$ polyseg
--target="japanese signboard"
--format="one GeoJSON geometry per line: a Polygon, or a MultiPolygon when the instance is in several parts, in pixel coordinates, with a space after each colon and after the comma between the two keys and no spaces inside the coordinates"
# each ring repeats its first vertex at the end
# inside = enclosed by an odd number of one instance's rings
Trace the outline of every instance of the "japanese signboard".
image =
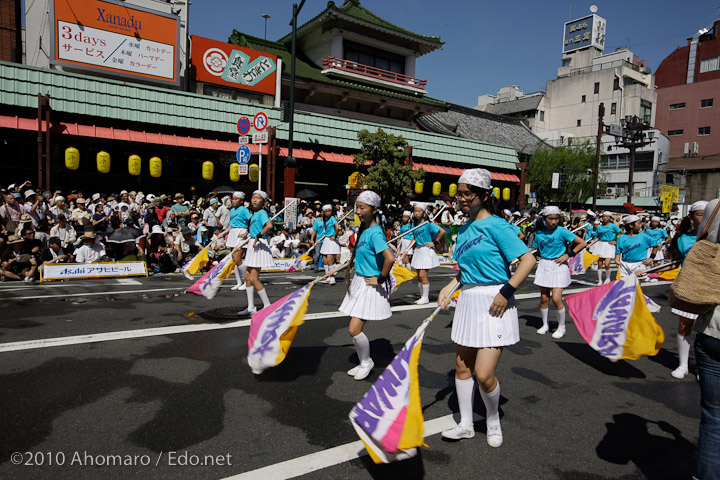
{"type": "Polygon", "coordinates": [[[121,77],[148,80],[159,83],[179,85],[178,65],[179,25],[178,17],[121,2],[93,0],[53,0],[51,15],[51,32],[52,46],[51,63],[83,70],[100,71],[121,77]]]}
{"type": "Polygon", "coordinates": [[[271,95],[275,94],[277,67],[277,56],[264,52],[192,35],[192,63],[196,81],[209,83],[271,95]]]}
{"type": "Polygon", "coordinates": [[[74,263],[68,264],[60,263],[44,265],[41,268],[41,281],[78,279],[135,276],[147,276],[147,270],[146,263],[142,261],[129,261],[127,262],[111,262],[80,264],[74,263]]]}
{"type": "Polygon", "coordinates": [[[606,20],[594,14],[577,20],[564,23],[563,53],[567,53],[584,48],[593,46],[604,51],[605,38],[606,20]]]}

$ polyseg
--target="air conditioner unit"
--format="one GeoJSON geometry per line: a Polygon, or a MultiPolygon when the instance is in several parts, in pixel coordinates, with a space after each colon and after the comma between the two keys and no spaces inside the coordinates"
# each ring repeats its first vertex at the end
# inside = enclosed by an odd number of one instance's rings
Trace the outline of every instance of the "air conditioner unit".
{"type": "Polygon", "coordinates": [[[688,155],[690,152],[690,144],[689,142],[685,142],[684,144],[684,148],[683,153],[684,155],[688,155]]]}
{"type": "Polygon", "coordinates": [[[618,189],[615,187],[607,187],[606,190],[606,195],[617,195],[618,193],[618,189]]]}
{"type": "Polygon", "coordinates": [[[642,191],[635,191],[633,196],[635,197],[639,197],[643,196],[642,193],[642,191]]]}
{"type": "Polygon", "coordinates": [[[699,153],[699,146],[698,142],[690,142],[690,152],[688,153],[696,155],[699,153]]]}

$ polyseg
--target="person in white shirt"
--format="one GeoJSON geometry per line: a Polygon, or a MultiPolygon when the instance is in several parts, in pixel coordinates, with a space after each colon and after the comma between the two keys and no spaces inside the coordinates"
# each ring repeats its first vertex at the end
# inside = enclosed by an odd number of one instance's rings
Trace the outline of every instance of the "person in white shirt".
{"type": "Polygon", "coordinates": [[[71,213],[67,206],[65,197],[57,195],[54,200],[54,205],[50,209],[50,217],[55,220],[61,214],[65,215],[66,219],[71,217],[71,213]]]}
{"type": "Polygon", "coordinates": [[[86,200],[83,198],[78,198],[76,201],[77,207],[73,210],[71,218],[73,223],[79,228],[83,228],[84,227],[91,224],[92,214],[87,210],[86,205],[86,200]]]}
{"type": "Polygon", "coordinates": [[[174,244],[175,254],[178,261],[178,265],[182,265],[191,259],[199,250],[197,242],[193,235],[192,230],[187,226],[183,226],[180,233],[175,237],[174,244]]]}
{"type": "Polygon", "coordinates": [[[65,214],[59,213],[57,219],[57,223],[50,230],[50,237],[58,237],[61,243],[60,245],[62,249],[70,253],[72,253],[74,249],[73,245],[76,240],[76,231],[71,225],[67,224],[67,220],[65,214]]]}
{"type": "Polygon", "coordinates": [[[76,252],[76,263],[93,263],[103,261],[106,257],[106,253],[101,243],[96,242],[96,237],[94,232],[87,232],[82,236],[83,244],[76,252]]]}

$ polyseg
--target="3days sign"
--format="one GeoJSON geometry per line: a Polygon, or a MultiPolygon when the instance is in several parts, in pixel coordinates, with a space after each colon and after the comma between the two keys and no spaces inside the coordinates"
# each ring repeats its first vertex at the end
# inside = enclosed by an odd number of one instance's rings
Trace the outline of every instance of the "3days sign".
{"type": "Polygon", "coordinates": [[[277,57],[269,53],[243,47],[192,35],[192,62],[196,80],[271,95],[275,94],[277,67],[277,57]]]}

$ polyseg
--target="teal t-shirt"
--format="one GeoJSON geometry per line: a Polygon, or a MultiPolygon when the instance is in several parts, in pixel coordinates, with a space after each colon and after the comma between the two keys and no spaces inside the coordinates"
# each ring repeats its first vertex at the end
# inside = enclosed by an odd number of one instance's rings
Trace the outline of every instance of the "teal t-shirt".
{"type": "Polygon", "coordinates": [[[621,231],[619,227],[613,223],[610,223],[606,225],[598,225],[596,229],[598,237],[600,241],[608,242],[616,240],[617,236],[621,231]]]}
{"type": "Polygon", "coordinates": [[[249,229],[249,223],[253,215],[248,208],[244,206],[241,206],[236,208],[232,208],[230,211],[230,228],[240,228],[249,229]]]}
{"type": "Polygon", "coordinates": [[[558,226],[552,230],[541,229],[536,232],[533,247],[537,249],[543,259],[556,259],[567,253],[567,244],[571,243],[575,240],[576,236],[564,227],[558,226]]]}
{"type": "Polygon", "coordinates": [[[520,229],[515,225],[513,224],[509,224],[513,231],[514,231],[516,236],[519,236],[521,233],[520,229]]]}
{"type": "MultiPolygon", "coordinates": [[[[266,223],[270,221],[270,218],[266,210],[262,209],[252,214],[249,229],[249,233],[250,237],[258,237],[262,231],[266,223]]],[[[259,238],[267,238],[270,234],[269,232],[259,238]]]]}
{"type": "Polygon", "coordinates": [[[313,230],[317,232],[317,239],[318,239],[324,236],[328,238],[336,236],[336,229],[337,221],[334,216],[324,221],[321,219],[316,220],[313,226],[313,230]]]}
{"type": "Polygon", "coordinates": [[[422,246],[427,242],[433,242],[433,241],[440,229],[438,225],[432,222],[429,222],[416,230],[412,232],[412,234],[415,240],[417,245],[422,246]]]}
{"type": "Polygon", "coordinates": [[[364,230],[358,240],[355,252],[355,270],[357,275],[364,277],[375,277],[381,274],[384,263],[384,258],[382,253],[390,247],[387,245],[385,236],[380,226],[375,225],[364,230]]]}
{"type": "Polygon", "coordinates": [[[652,237],[644,233],[641,232],[636,235],[632,236],[625,234],[618,236],[616,252],[621,255],[622,261],[629,262],[640,262],[648,258],[648,249],[658,246],[659,242],[652,237]]]}
{"type": "Polygon", "coordinates": [[[644,232],[648,235],[654,238],[658,243],[658,244],[663,242],[668,236],[667,232],[662,228],[657,228],[655,229],[648,229],[644,232]]]}
{"type": "Polygon", "coordinates": [[[406,223],[408,224],[402,224],[399,231],[400,234],[404,233],[413,228],[411,223],[406,223]]]}
{"type": "Polygon", "coordinates": [[[696,243],[696,235],[683,234],[678,238],[678,242],[677,244],[679,253],[677,258],[674,260],[681,260],[681,266],[684,261],[693,245],[696,243]]]}
{"type": "Polygon", "coordinates": [[[506,221],[497,216],[492,216],[482,220],[476,220],[465,224],[459,229],[453,258],[458,262],[461,274],[461,281],[464,285],[483,284],[496,284],[508,282],[510,276],[509,265],[511,261],[529,252],[528,247],[519,239],[506,221]]]}

